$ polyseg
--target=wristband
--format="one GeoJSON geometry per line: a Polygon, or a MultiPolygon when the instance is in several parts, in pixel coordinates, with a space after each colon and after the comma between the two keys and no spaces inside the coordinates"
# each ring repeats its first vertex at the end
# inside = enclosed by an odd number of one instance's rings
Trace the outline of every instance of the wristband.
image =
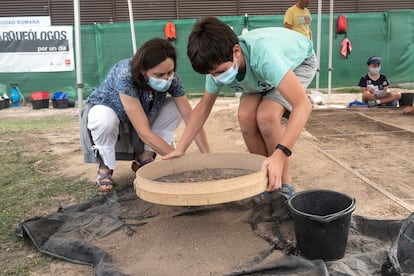
{"type": "Polygon", "coordinates": [[[289,157],[290,155],[291,157],[292,153],[290,149],[285,146],[281,144],[277,144],[275,148],[276,150],[278,149],[282,150],[285,155],[289,157]]]}

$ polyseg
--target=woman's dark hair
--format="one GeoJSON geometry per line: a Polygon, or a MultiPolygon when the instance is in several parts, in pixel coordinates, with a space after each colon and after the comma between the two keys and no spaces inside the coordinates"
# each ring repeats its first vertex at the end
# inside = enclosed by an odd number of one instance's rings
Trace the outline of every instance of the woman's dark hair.
{"type": "Polygon", "coordinates": [[[206,74],[213,69],[224,62],[233,61],[233,49],[235,45],[239,43],[237,36],[231,28],[225,23],[214,17],[205,17],[196,22],[190,35],[188,41],[187,50],[187,54],[195,71],[202,74],[206,74]]]}
{"type": "Polygon", "coordinates": [[[141,87],[147,87],[147,82],[144,76],[141,72],[146,71],[158,65],[165,60],[170,57],[174,62],[174,72],[176,69],[176,62],[177,56],[176,51],[174,47],[171,43],[164,39],[158,38],[154,38],[145,42],[137,51],[132,60],[131,67],[132,80],[136,86],[141,87]]]}

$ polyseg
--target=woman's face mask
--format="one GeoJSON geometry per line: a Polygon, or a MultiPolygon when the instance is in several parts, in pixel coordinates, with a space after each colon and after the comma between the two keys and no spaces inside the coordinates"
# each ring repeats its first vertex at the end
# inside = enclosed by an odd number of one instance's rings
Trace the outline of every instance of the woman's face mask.
{"type": "Polygon", "coordinates": [[[380,72],[381,67],[380,66],[378,67],[371,67],[369,68],[369,72],[373,74],[379,74],[380,72]]]}
{"type": "Polygon", "coordinates": [[[232,65],[229,69],[222,73],[218,75],[213,77],[218,85],[226,85],[230,84],[235,81],[236,76],[238,72],[239,66],[236,59],[235,60],[235,64],[232,65]]]}
{"type": "Polygon", "coordinates": [[[149,75],[148,85],[153,89],[156,91],[162,92],[166,92],[170,87],[174,78],[174,73],[173,73],[168,77],[167,81],[166,79],[151,77],[153,76],[149,75]]]}

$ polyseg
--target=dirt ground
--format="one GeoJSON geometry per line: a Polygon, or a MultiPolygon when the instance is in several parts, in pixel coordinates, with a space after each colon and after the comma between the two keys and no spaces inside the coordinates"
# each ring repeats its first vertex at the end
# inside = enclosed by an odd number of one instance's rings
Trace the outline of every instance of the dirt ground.
{"type": "MultiPolygon", "coordinates": [[[[336,94],[328,96],[322,95],[328,104],[316,106],[299,140],[293,149],[291,160],[291,170],[296,190],[301,191],[309,189],[329,189],[345,193],[356,198],[357,207],[354,213],[372,218],[385,219],[403,219],[414,211],[414,187],[411,182],[414,175],[413,139],[414,135],[414,116],[402,114],[402,108],[344,108],[346,104],[359,96],[351,94],[336,94]]],[[[225,217],[227,231],[217,223],[217,229],[198,229],[205,235],[214,232],[214,238],[204,237],[203,251],[189,243],[187,239],[174,232],[189,225],[181,225],[178,220],[175,225],[165,225],[159,224],[147,238],[153,235],[164,236],[169,245],[179,247],[171,252],[175,257],[182,249],[191,248],[196,256],[204,259],[217,258],[217,250],[222,250],[220,262],[237,261],[230,253],[233,245],[242,240],[254,241],[254,239],[245,237],[248,233],[247,229],[236,229],[237,222],[243,218],[225,217]],[[235,235],[230,239],[225,236],[229,227],[235,235]]],[[[218,100],[205,126],[210,144],[213,152],[247,152],[239,129],[237,119],[237,98],[227,97],[218,100]]],[[[83,157],[79,142],[79,128],[77,127],[62,133],[49,133],[50,146],[54,153],[61,155],[65,162],[62,173],[69,176],[81,175],[89,180],[92,186],[96,175],[96,164],[83,164],[83,157]],[[66,141],[64,148],[59,141],[66,141]]],[[[149,267],[157,267],[159,259],[173,257],[165,253],[165,247],[154,245],[150,248],[143,249],[137,246],[135,252],[120,250],[132,241],[120,240],[118,244],[108,245],[116,255],[116,259],[134,263],[134,256],[140,255],[140,260],[134,264],[149,267]],[[148,253],[143,255],[141,250],[148,253]]],[[[32,275],[93,275],[92,268],[71,264],[61,261],[34,273],[32,275]]],[[[2,110],[2,116],[42,116],[58,113],[74,116],[78,114],[76,108],[62,109],[46,109],[32,110],[30,106],[18,109],[2,110]]],[[[129,161],[119,161],[113,179],[119,183],[132,183],[135,175],[131,170],[129,161]]],[[[246,245],[242,254],[248,254],[250,250],[256,250],[264,241],[258,238],[256,241],[246,245]]],[[[172,258],[168,267],[170,275],[184,275],[173,270],[176,259],[172,258]]],[[[177,132],[177,144],[183,128],[181,125],[177,132]]],[[[188,152],[197,152],[197,148],[192,144],[188,152]]],[[[201,267],[205,271],[209,271],[210,267],[201,267]]],[[[211,220],[220,221],[220,216],[211,220]]],[[[197,99],[191,102],[196,104],[197,99]]],[[[144,275],[157,275],[149,273],[144,275]]]]}

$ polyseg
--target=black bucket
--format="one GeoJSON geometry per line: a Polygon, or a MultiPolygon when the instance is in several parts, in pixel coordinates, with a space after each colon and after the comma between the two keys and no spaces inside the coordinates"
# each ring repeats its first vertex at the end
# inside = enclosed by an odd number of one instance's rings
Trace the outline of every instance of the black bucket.
{"type": "Polygon", "coordinates": [[[399,105],[400,107],[407,106],[412,106],[414,101],[414,93],[401,93],[401,97],[399,101],[399,105]]]}
{"type": "Polygon", "coordinates": [[[349,228],[352,212],[356,209],[355,199],[338,192],[327,190],[310,190],[294,194],[288,201],[288,205],[293,217],[294,226],[296,237],[298,253],[309,259],[322,259],[326,261],[330,261],[340,259],[344,256],[348,239],[349,228]]]}

